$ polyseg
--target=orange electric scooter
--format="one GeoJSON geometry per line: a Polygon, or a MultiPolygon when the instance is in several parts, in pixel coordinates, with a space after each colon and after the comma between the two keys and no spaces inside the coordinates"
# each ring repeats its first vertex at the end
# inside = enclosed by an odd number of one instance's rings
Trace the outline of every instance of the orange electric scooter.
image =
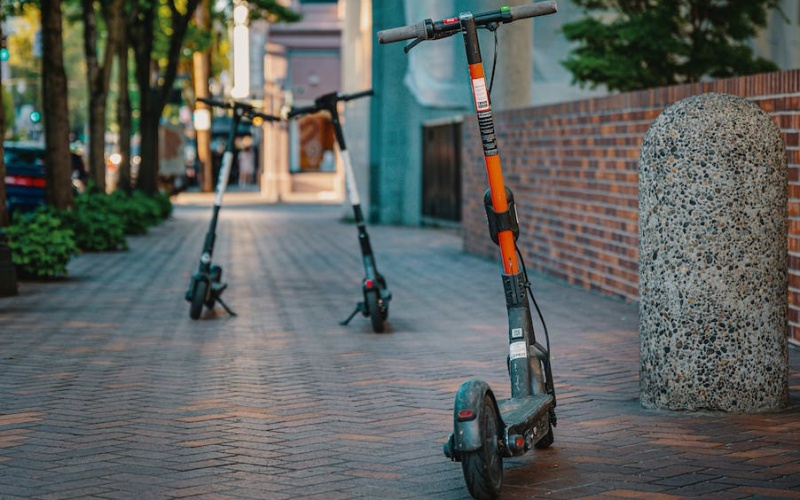
{"type": "Polygon", "coordinates": [[[507,364],[511,385],[511,398],[497,400],[487,382],[476,379],[465,381],[456,393],[454,409],[454,430],[443,447],[445,455],[455,461],[460,461],[467,486],[472,496],[479,499],[495,498],[500,494],[503,478],[503,458],[521,455],[533,447],[547,449],[553,442],[553,428],[556,424],[556,400],[551,370],[549,340],[545,326],[545,346],[536,341],[531,314],[531,302],[536,306],[522,258],[516,243],[520,231],[512,192],[504,183],[490,100],[490,88],[486,82],[477,31],[481,27],[494,31],[502,24],[557,12],[556,1],[546,1],[523,6],[503,7],[497,10],[478,14],[467,12],[440,21],[424,20],[415,24],[378,32],[380,43],[414,40],[406,47],[406,52],[422,41],[439,39],[462,33],[467,56],[469,80],[482,141],[489,188],[485,194],[484,201],[491,239],[500,247],[503,269],[502,279],[508,314],[508,334],[509,350],[507,364]]]}

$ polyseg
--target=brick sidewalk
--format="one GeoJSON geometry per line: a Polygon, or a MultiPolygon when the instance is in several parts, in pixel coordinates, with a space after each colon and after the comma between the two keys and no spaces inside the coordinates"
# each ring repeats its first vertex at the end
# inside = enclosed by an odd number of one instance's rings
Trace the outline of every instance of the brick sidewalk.
{"type": "MultiPolygon", "coordinates": [[[[340,223],[341,207],[231,204],[222,210],[215,256],[230,287],[223,297],[239,315],[231,318],[220,310],[198,321],[190,321],[183,295],[199,255],[210,214],[210,204],[177,206],[174,217],[145,236],[131,238],[128,252],[81,255],[70,264],[70,278],[56,283],[21,283],[19,297],[0,299],[0,498],[234,499],[468,498],[460,468],[442,455],[442,443],[451,430],[453,397],[462,380],[474,376],[488,381],[499,397],[507,397],[505,311],[497,264],[464,254],[454,231],[395,227],[369,227],[378,262],[393,292],[388,334],[372,334],[367,320],[359,316],[346,328],[337,323],[351,312],[360,293],[361,265],[354,226],[340,223]]],[[[506,461],[505,498],[800,498],[800,355],[791,351],[793,406],[784,412],[758,416],[671,413],[645,410],[638,405],[637,307],[537,277],[533,285],[552,335],[559,418],[553,448],[506,461]]]]}

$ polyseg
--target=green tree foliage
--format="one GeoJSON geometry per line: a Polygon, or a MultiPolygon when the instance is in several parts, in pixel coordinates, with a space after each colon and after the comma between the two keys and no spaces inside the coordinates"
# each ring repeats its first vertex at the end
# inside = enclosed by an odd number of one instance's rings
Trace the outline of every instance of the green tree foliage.
{"type": "Polygon", "coordinates": [[[253,19],[265,19],[271,23],[284,22],[298,22],[301,18],[300,14],[284,6],[277,0],[249,0],[250,10],[250,17],[253,19]]]}
{"type": "Polygon", "coordinates": [[[593,88],[603,84],[610,90],[629,91],[647,88],[699,81],[703,78],[722,78],[777,70],[776,64],[756,56],[745,42],[766,25],[768,11],[778,7],[780,0],[572,0],[585,9],[587,17],[563,26],[563,33],[568,40],[577,44],[563,64],[572,74],[574,83],[593,88]]]}

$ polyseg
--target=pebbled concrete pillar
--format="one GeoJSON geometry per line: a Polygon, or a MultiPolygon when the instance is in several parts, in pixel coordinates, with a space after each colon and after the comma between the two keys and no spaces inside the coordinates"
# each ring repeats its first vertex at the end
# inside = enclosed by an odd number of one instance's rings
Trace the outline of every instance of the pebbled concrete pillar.
{"type": "Polygon", "coordinates": [[[684,99],[667,108],[654,122],[645,136],[640,157],[639,193],[640,321],[640,399],[644,407],[674,410],[714,410],[751,413],[782,409],[788,402],[787,287],[787,165],[784,145],[778,128],[763,110],[745,99],[725,94],[704,94],[684,99]]]}

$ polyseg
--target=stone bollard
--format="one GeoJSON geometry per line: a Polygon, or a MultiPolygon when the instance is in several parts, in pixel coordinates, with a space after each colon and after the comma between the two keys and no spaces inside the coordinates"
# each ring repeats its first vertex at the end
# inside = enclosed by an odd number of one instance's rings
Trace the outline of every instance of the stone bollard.
{"type": "Polygon", "coordinates": [[[765,412],[785,407],[788,403],[787,282],[787,172],[786,153],[780,132],[769,116],[756,105],[741,98],[725,94],[705,94],[684,99],[667,108],[650,127],[644,139],[640,159],[639,188],[640,396],[643,407],[676,410],[716,410],[747,413],[765,412]]]}

